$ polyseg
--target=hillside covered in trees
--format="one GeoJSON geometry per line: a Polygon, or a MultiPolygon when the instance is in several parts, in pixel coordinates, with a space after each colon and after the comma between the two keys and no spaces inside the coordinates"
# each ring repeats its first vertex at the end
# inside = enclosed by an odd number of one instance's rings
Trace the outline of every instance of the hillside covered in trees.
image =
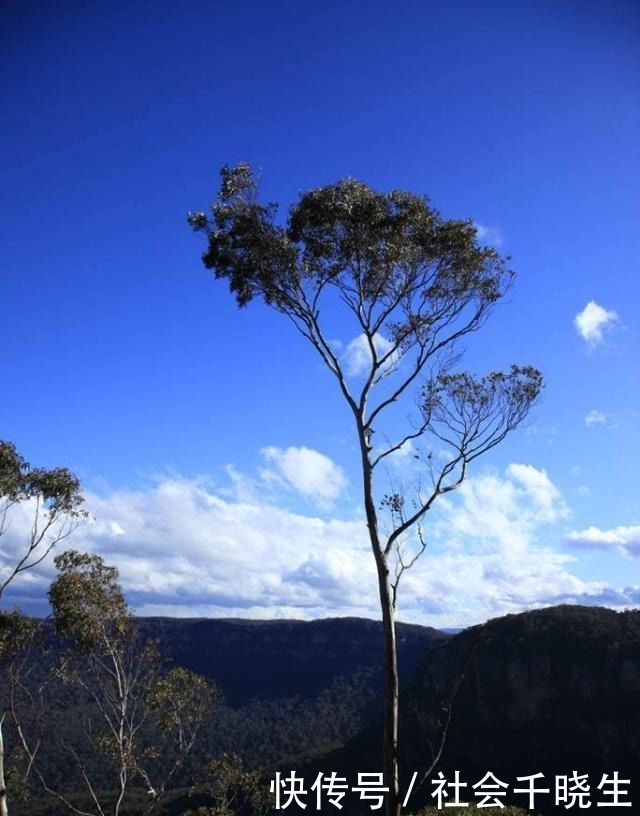
{"type": "MultiPolygon", "coordinates": [[[[536,809],[545,814],[564,812],[564,805],[555,806],[553,795],[556,775],[588,774],[591,802],[613,802],[596,789],[605,774],[631,780],[631,784],[620,787],[629,793],[619,800],[638,806],[640,791],[640,611],[614,612],[605,608],[563,605],[504,617],[468,629],[451,639],[439,641],[428,648],[405,693],[401,714],[402,756],[408,774],[415,770],[421,776],[442,747],[432,778],[440,772],[452,780],[457,770],[470,786],[490,771],[514,789],[517,777],[542,773],[552,794],[536,797],[536,809]]],[[[377,759],[376,729],[367,730],[319,765],[352,773],[359,767],[374,767],[377,759]]],[[[416,795],[416,803],[428,803],[433,787],[428,780],[416,795]]],[[[629,807],[607,807],[607,812],[629,812],[629,807]]],[[[526,797],[508,796],[520,805],[526,804],[526,797]]]]}
{"type": "MultiPolygon", "coordinates": [[[[439,748],[442,726],[447,727],[441,756],[430,778],[441,772],[449,780],[457,769],[471,785],[490,771],[511,786],[507,800],[526,807],[522,797],[512,795],[517,776],[543,772],[552,789],[555,775],[589,774],[592,802],[608,800],[596,789],[604,773],[632,779],[625,801],[639,802],[637,769],[640,762],[640,612],[617,613],[599,608],[561,606],[500,618],[450,637],[423,627],[399,626],[406,693],[401,715],[404,765],[422,775],[433,760],[432,750],[439,748]]],[[[293,768],[310,786],[319,773],[337,772],[355,784],[358,772],[379,770],[380,628],[376,622],[354,619],[310,621],[173,620],[164,618],[135,620],[143,641],[153,638],[172,665],[198,671],[217,684],[219,694],[212,703],[187,764],[173,783],[176,789],[159,812],[181,813],[198,803],[218,802],[207,766],[233,752],[242,759],[244,772],[264,771],[263,779],[253,778],[264,796],[261,807],[268,807],[268,781],[278,771],[290,773],[293,768]],[[193,798],[185,798],[186,790],[195,783],[193,798]],[[273,685],[279,670],[282,686],[273,685]]],[[[50,702],[56,714],[49,744],[42,749],[50,784],[63,784],[68,774],[60,743],[75,744],[82,721],[90,712],[86,698],[60,687],[60,697],[50,702]]],[[[47,805],[35,788],[31,800],[12,805],[12,814],[63,813],[50,799],[47,805]]],[[[431,779],[412,796],[412,806],[433,804],[431,779]]],[[[142,813],[146,805],[143,789],[137,784],[126,813],[142,813]]],[[[555,813],[550,794],[536,797],[536,812],[555,813]]],[[[358,813],[358,799],[352,799],[349,812],[358,813]]],[[[630,812],[612,807],[607,812],[630,812]]]]}

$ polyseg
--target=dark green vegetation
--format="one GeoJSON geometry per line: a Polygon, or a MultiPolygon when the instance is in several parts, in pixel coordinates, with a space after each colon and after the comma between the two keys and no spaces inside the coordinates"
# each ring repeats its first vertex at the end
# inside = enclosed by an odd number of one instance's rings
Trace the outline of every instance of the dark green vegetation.
{"type": "MultiPolygon", "coordinates": [[[[66,538],[87,515],[82,509],[83,498],[78,480],[68,469],[61,467],[51,469],[32,467],[11,442],[0,440],[0,556],[0,599],[11,583],[22,574],[40,563],[59,542],[66,538]],[[23,539],[15,545],[5,538],[15,514],[25,510],[29,523],[23,539]]],[[[15,695],[24,692],[32,700],[32,689],[22,685],[24,665],[19,656],[37,635],[38,627],[16,614],[3,616],[0,622],[0,659],[7,668],[4,706],[0,710],[0,816],[8,816],[7,779],[19,790],[22,785],[22,775],[15,772],[12,778],[5,772],[6,758],[4,731],[6,725],[13,725],[24,752],[24,768],[30,771],[33,764],[27,744],[26,734],[16,717],[15,695]]]]}
{"type": "MultiPolygon", "coordinates": [[[[632,800],[636,809],[640,802],[640,611],[619,613],[599,608],[563,606],[502,618],[464,632],[444,649],[436,645],[415,675],[405,711],[408,765],[418,766],[424,753],[419,721],[433,722],[434,712],[426,697],[435,682],[439,688],[449,688],[457,682],[461,666],[466,666],[464,680],[453,702],[453,714],[441,767],[444,773],[458,767],[480,776],[489,768],[504,780],[543,771],[552,780],[555,774],[589,773],[593,800],[612,801],[594,791],[603,774],[618,771],[621,777],[632,780],[632,800]]],[[[547,813],[558,812],[548,806],[539,808],[547,813]]],[[[607,808],[602,812],[616,812],[617,808],[607,808]]]]}
{"type": "Polygon", "coordinates": [[[202,262],[219,279],[224,279],[241,308],[256,299],[285,316],[325,364],[344,403],[359,455],[363,512],[376,571],[384,640],[384,772],[389,791],[385,799],[387,816],[400,815],[398,720],[399,686],[395,621],[397,596],[402,577],[424,552],[428,540],[422,526],[435,500],[462,485],[472,462],[499,444],[524,420],[544,385],[541,373],[529,365],[477,376],[457,369],[462,354],[461,343],[480,329],[511,284],[514,273],[495,249],[481,245],[472,220],[444,220],[426,198],[399,189],[385,194],[351,178],[304,193],[290,208],[284,226],[276,221],[277,205],[261,203],[250,165],[223,166],[219,194],[209,213],[190,212],[187,222],[207,240],[202,262]],[[414,483],[390,487],[386,459],[409,444],[423,471],[414,483]],[[362,367],[355,375],[333,341],[337,327],[343,339],[361,341],[366,352],[362,367]]]}
{"type": "MultiPolygon", "coordinates": [[[[135,622],[142,636],[156,639],[164,652],[177,664],[216,680],[229,704],[235,706],[241,705],[253,698],[267,698],[299,696],[306,698],[315,697],[341,677],[351,677],[362,672],[378,674],[380,680],[380,657],[383,647],[381,623],[361,618],[325,619],[307,622],[295,620],[274,620],[139,618],[135,622]]],[[[406,624],[398,624],[400,674],[406,682],[412,675],[429,644],[445,637],[442,632],[428,627],[406,624]]]]}
{"type": "MultiPolygon", "coordinates": [[[[636,812],[640,798],[640,611],[617,613],[607,609],[577,606],[561,606],[500,618],[470,629],[453,638],[431,645],[404,695],[400,726],[403,737],[403,767],[423,773],[431,761],[443,725],[448,726],[444,749],[433,774],[441,772],[450,780],[458,769],[467,782],[477,782],[489,770],[513,787],[517,777],[543,772],[553,788],[555,775],[589,774],[592,801],[610,801],[596,790],[603,774],[618,771],[621,778],[632,780],[631,795],[620,801],[633,801],[634,808],[608,808],[602,812],[636,812]]],[[[375,767],[378,757],[372,732],[362,734],[325,762],[349,774],[364,766],[375,767]]],[[[535,809],[546,814],[564,812],[564,805],[555,809],[550,797],[540,796],[535,809]]],[[[432,785],[426,781],[414,804],[427,804],[432,785]]],[[[516,804],[527,804],[516,797],[516,804]]]]}
{"type": "MultiPolygon", "coordinates": [[[[544,772],[552,784],[556,774],[589,773],[593,806],[600,800],[596,788],[604,773],[620,772],[620,777],[633,779],[631,802],[640,802],[640,612],[617,613],[599,608],[564,606],[500,618],[447,639],[420,627],[399,627],[407,680],[400,720],[405,768],[423,773],[432,761],[430,745],[446,718],[443,708],[452,710],[446,742],[434,775],[441,771],[450,780],[457,769],[473,784],[490,771],[514,788],[517,776],[544,772]]],[[[227,702],[214,701],[187,763],[175,781],[178,786],[200,783],[207,808],[232,798],[228,813],[263,813],[269,778],[277,769],[288,773],[294,768],[310,787],[319,772],[337,772],[355,785],[359,771],[380,771],[380,676],[381,626],[370,621],[351,619],[308,622],[279,622],[142,619],[134,623],[142,639],[152,636],[160,642],[159,650],[187,668],[198,667],[205,675],[223,677],[219,684],[227,702]],[[286,696],[273,689],[270,670],[291,665],[286,696]],[[263,797],[255,811],[246,805],[254,788],[263,797]],[[263,780],[248,773],[262,769],[268,772],[263,780]],[[233,752],[242,758],[241,772],[237,760],[223,755],[233,752]],[[237,690],[236,677],[245,678],[237,690]],[[320,689],[319,675],[327,679],[320,689]]],[[[53,701],[54,725],[69,742],[75,739],[88,703],[85,697],[61,685],[59,699],[53,701]]],[[[33,799],[26,805],[13,804],[12,815],[64,813],[33,799]]],[[[433,804],[430,779],[411,798],[407,813],[433,804]]],[[[53,750],[46,770],[52,781],[63,781],[69,767],[53,750]]],[[[122,813],[142,813],[148,802],[139,786],[122,813]]],[[[534,811],[543,815],[565,812],[564,807],[554,809],[548,796],[540,796],[534,811]]],[[[178,795],[159,812],[182,814],[190,804],[178,795]]],[[[352,800],[342,812],[366,814],[358,800],[352,800]]],[[[635,809],[607,808],[603,813],[635,813],[635,809]]],[[[103,783],[108,784],[107,772],[96,768],[103,783]]],[[[439,812],[458,813],[454,807],[439,812]]],[[[514,803],[527,808],[517,796],[514,803]]],[[[330,805],[322,812],[335,813],[330,805]]]]}
{"type": "Polygon", "coordinates": [[[181,667],[170,668],[160,655],[153,641],[139,637],[118,580],[118,569],[105,565],[99,556],[68,551],[54,558],[58,574],[48,593],[53,612],[53,627],[23,616],[18,612],[0,614],[0,668],[2,672],[0,752],[0,786],[3,796],[0,813],[7,816],[7,797],[13,802],[33,792],[48,794],[63,812],[102,816],[123,814],[141,788],[147,791],[147,806],[138,812],[148,816],[159,809],[169,786],[175,784],[205,719],[215,707],[216,689],[208,680],[181,667]]]}
{"type": "MultiPolygon", "coordinates": [[[[176,783],[189,786],[195,779],[208,780],[206,769],[209,761],[230,753],[239,755],[247,772],[267,767],[291,758],[294,762],[335,748],[357,734],[379,710],[382,682],[379,664],[382,647],[381,624],[366,619],[338,619],[309,622],[289,621],[193,620],[154,618],[129,620],[140,648],[153,641],[165,665],[196,671],[219,686],[222,696],[210,706],[193,749],[176,783]]],[[[52,789],[79,790],[83,784],[76,774],[70,775],[67,761],[61,761],[60,744],[76,745],[85,741],[83,718],[92,706],[84,691],[68,684],[59,684],[49,689],[49,730],[56,738],[43,745],[40,755],[42,774],[52,789]]],[[[409,680],[429,644],[445,636],[433,629],[400,624],[401,643],[400,658],[404,679],[409,680]]],[[[38,677],[45,677],[63,654],[64,645],[57,642],[50,626],[47,637],[46,665],[39,666],[38,677]]],[[[99,788],[109,790],[110,770],[95,757],[92,777],[99,788]]],[[[12,812],[21,812],[14,804],[12,812]]]]}

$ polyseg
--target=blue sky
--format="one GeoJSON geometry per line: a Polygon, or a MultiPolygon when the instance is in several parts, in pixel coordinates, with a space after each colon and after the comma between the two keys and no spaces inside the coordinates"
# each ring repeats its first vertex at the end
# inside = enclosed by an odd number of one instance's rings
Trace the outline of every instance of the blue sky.
{"type": "MultiPolygon", "coordinates": [[[[477,372],[527,362],[542,368],[548,385],[543,399],[524,428],[474,467],[465,488],[430,514],[428,552],[400,589],[399,617],[436,626],[465,625],[507,612],[558,602],[606,603],[617,608],[640,605],[640,413],[638,248],[640,13],[634,2],[440,3],[159,3],[9,3],[0,37],[2,262],[0,273],[0,331],[4,352],[0,430],[34,465],[66,465],[80,475],[94,521],[75,532],[73,547],[96,551],[118,566],[131,603],[139,614],[310,617],[345,614],[377,616],[375,581],[362,527],[357,462],[349,416],[322,364],[286,322],[256,302],[241,312],[200,263],[202,245],[185,224],[186,211],[205,208],[217,191],[219,165],[249,160],[260,176],[263,196],[286,207],[303,191],[352,175],[381,190],[405,188],[428,196],[445,217],[474,218],[483,239],[512,256],[517,285],[480,333],[469,341],[466,365],[477,372]]],[[[40,609],[53,569],[50,561],[15,583],[2,603],[40,609]]],[[[0,545],[7,564],[20,546],[27,517],[16,518],[0,545]]],[[[339,339],[346,349],[357,333],[346,328],[339,339]]],[[[398,460],[393,479],[411,479],[398,460]]]]}

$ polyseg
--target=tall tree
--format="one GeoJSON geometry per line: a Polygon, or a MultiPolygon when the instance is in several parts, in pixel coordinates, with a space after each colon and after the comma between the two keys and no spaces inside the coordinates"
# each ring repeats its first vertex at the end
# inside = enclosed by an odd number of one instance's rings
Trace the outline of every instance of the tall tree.
{"type": "MultiPolygon", "coordinates": [[[[12,443],[0,440],[0,538],[7,535],[13,515],[21,508],[26,508],[29,519],[29,529],[25,541],[16,547],[16,554],[9,562],[0,564],[0,598],[10,583],[21,573],[39,564],[57,543],[66,538],[86,515],[82,508],[83,499],[78,478],[66,468],[61,467],[50,469],[31,467],[12,443]]],[[[4,558],[12,551],[5,548],[4,558]]]]}
{"type": "Polygon", "coordinates": [[[384,635],[385,714],[384,769],[389,792],[386,803],[389,816],[399,815],[402,802],[398,769],[398,679],[395,628],[395,615],[400,579],[427,547],[422,522],[437,498],[461,486],[471,462],[503,440],[524,419],[543,386],[541,373],[528,365],[478,377],[456,370],[462,340],[479,329],[508,289],[514,274],[493,247],[481,246],[472,221],[444,220],[425,198],[405,191],[379,193],[360,181],[348,179],[304,193],[290,209],[285,225],[276,222],[277,205],[260,203],[250,165],[222,168],[219,195],[209,213],[191,212],[187,221],[207,238],[203,264],[226,281],[241,308],[257,297],[290,320],[301,335],[309,341],[333,376],[353,418],[359,452],[365,519],[376,569],[384,635]],[[389,489],[383,466],[388,457],[410,444],[425,473],[409,498],[405,490],[389,489]],[[367,361],[356,377],[333,340],[339,309],[345,314],[367,361]],[[402,424],[403,412],[417,390],[417,414],[412,424],[402,424]]]}

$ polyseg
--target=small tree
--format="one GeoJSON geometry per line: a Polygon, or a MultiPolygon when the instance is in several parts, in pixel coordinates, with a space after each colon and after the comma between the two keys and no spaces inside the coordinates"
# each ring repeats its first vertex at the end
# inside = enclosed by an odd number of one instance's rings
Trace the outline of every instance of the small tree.
{"type": "MultiPolygon", "coordinates": [[[[21,507],[28,507],[31,519],[26,542],[12,558],[7,548],[0,548],[0,598],[13,580],[21,573],[40,564],[57,543],[66,538],[86,515],[81,507],[83,500],[78,479],[66,468],[32,468],[11,442],[0,440],[0,541],[8,533],[13,515],[21,507]]],[[[20,671],[13,652],[18,644],[23,647],[33,635],[33,625],[17,613],[12,615],[0,614],[0,659],[11,657],[9,673],[20,671]]],[[[3,728],[8,710],[0,712],[0,816],[6,816],[8,810],[4,763],[5,756],[3,728]]]]}
{"type": "Polygon", "coordinates": [[[207,768],[208,781],[201,791],[213,802],[209,805],[203,805],[187,811],[185,816],[265,816],[273,811],[266,785],[259,771],[249,771],[244,769],[242,760],[238,755],[225,753],[219,758],[209,762],[207,768]]]}
{"type": "Polygon", "coordinates": [[[258,203],[256,183],[248,164],[222,168],[220,193],[209,214],[190,212],[188,222],[208,239],[202,262],[219,278],[225,278],[240,307],[257,298],[286,317],[313,347],[334,377],[352,416],[359,450],[365,518],[377,573],[385,646],[384,766],[389,816],[398,815],[401,805],[398,765],[398,680],[395,629],[397,593],[402,576],[423,552],[427,543],[421,523],[436,499],[462,485],[469,463],[499,443],[522,422],[542,388],[542,375],[529,365],[478,377],[455,370],[461,340],[479,329],[511,284],[513,273],[495,249],[479,245],[472,221],[443,220],[424,198],[400,190],[383,194],[352,178],[304,193],[291,208],[285,226],[276,223],[276,205],[258,203]],[[406,490],[388,489],[382,466],[388,457],[410,443],[425,475],[409,497],[406,490]],[[366,365],[354,376],[333,340],[340,319],[347,320],[366,356],[366,365]],[[417,391],[415,422],[409,426],[398,423],[399,407],[409,399],[417,391]]]}
{"type": "Polygon", "coordinates": [[[81,506],[83,502],[79,481],[68,469],[60,467],[52,469],[32,468],[18,452],[12,443],[0,440],[0,538],[8,532],[12,514],[21,506],[28,506],[31,518],[30,530],[26,542],[19,553],[16,563],[0,563],[0,598],[9,584],[22,572],[38,565],[58,542],[66,538],[86,515],[81,506]]]}
{"type": "Polygon", "coordinates": [[[3,679],[0,689],[0,704],[2,708],[0,719],[0,816],[8,816],[7,800],[9,791],[13,800],[24,799],[28,793],[28,783],[34,760],[38,753],[43,735],[45,688],[55,675],[42,668],[47,658],[47,650],[43,641],[44,628],[41,621],[27,617],[18,610],[9,613],[0,611],[0,667],[3,679]],[[13,749],[10,755],[9,772],[5,773],[6,760],[4,726],[6,722],[10,727],[9,736],[13,738],[13,749]],[[29,753],[25,752],[26,734],[28,734],[29,753]]]}
{"type": "Polygon", "coordinates": [[[107,566],[99,556],[67,551],[54,559],[59,574],[51,586],[49,596],[53,610],[55,629],[65,647],[61,658],[37,689],[30,685],[15,649],[11,661],[11,712],[16,725],[24,760],[25,774],[35,776],[45,790],[78,816],[118,816],[124,806],[126,794],[134,784],[143,785],[149,795],[145,815],[157,809],[169,784],[184,763],[195,742],[198,731],[213,704],[216,689],[203,678],[179,667],[165,672],[154,643],[140,643],[114,566],[107,566]],[[46,694],[58,681],[80,692],[85,701],[83,726],[73,742],[48,726],[46,694]],[[70,761],[70,770],[77,772],[91,801],[91,810],[74,803],[62,789],[49,783],[38,757],[46,740],[49,748],[63,752],[70,761]],[[110,780],[106,795],[96,783],[96,772],[110,780]],[[35,703],[40,714],[35,728],[29,713],[35,703]]]}

